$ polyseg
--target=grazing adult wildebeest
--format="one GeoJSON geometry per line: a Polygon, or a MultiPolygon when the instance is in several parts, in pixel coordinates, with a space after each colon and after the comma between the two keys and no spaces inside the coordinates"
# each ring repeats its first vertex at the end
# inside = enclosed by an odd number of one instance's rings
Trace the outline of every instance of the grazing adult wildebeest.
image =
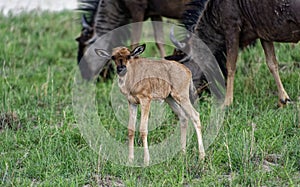
{"type": "MultiPolygon", "coordinates": [[[[78,9],[86,12],[92,14],[88,21],[83,15],[82,20],[82,27],[81,35],[76,40],[79,42],[77,59],[79,64],[86,49],[98,38],[112,30],[129,23],[136,22],[140,24],[132,24],[131,41],[132,47],[136,46],[140,39],[142,30],[142,21],[146,20],[150,17],[152,21],[162,21],[162,17],[177,19],[181,19],[184,11],[185,4],[191,0],[175,0],[171,1],[167,0],[80,0],[78,9]]],[[[164,41],[163,36],[163,29],[161,24],[157,24],[157,22],[153,22],[154,34],[157,46],[159,49],[161,56],[164,57],[165,53],[163,45],[164,41]]],[[[121,38],[123,39],[128,36],[121,38]]]]}
{"type": "Polygon", "coordinates": [[[165,100],[170,106],[174,112],[178,115],[181,125],[181,142],[182,150],[185,151],[186,143],[186,130],[188,122],[188,119],[191,119],[197,134],[200,158],[204,159],[205,154],[202,140],[201,127],[199,116],[199,114],[193,107],[189,98],[189,93],[193,86],[191,73],[187,67],[175,61],[161,60],[152,60],[145,58],[140,58],[138,55],[144,51],[146,45],[141,45],[131,51],[125,47],[118,47],[113,49],[112,53],[101,49],[95,49],[95,51],[100,57],[113,60],[117,66],[118,84],[120,90],[127,98],[129,105],[129,121],[128,126],[129,148],[129,161],[132,162],[134,158],[134,137],[137,112],[137,105],[140,104],[141,108],[141,117],[140,134],[143,142],[144,150],[144,161],[145,165],[148,165],[150,159],[147,140],[148,128],[148,119],[151,102],[153,100],[165,100]]]}
{"type": "Polygon", "coordinates": [[[285,105],[290,99],[284,88],[279,76],[278,67],[278,63],[275,54],[273,42],[292,42],[297,43],[300,39],[300,1],[298,0],[236,0],[193,0],[190,4],[190,8],[184,12],[185,16],[183,21],[187,29],[193,32],[206,43],[221,65],[226,63],[227,75],[226,96],[224,104],[226,106],[232,105],[233,99],[234,78],[239,47],[244,47],[250,44],[257,39],[260,39],[265,54],[268,67],[274,78],[278,89],[279,106],[285,105]]]}

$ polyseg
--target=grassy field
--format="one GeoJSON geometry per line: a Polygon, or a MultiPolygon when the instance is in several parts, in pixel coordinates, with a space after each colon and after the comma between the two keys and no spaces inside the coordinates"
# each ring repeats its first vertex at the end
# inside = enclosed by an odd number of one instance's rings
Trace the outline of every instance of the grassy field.
{"type": "MultiPolygon", "coordinates": [[[[72,12],[63,12],[59,13],[32,13],[6,17],[0,16],[0,70],[0,186],[7,186],[300,186],[300,45],[276,44],[277,55],[280,62],[280,74],[286,89],[294,103],[282,109],[277,109],[277,90],[274,79],[269,72],[264,60],[262,49],[260,45],[246,49],[239,56],[238,67],[235,84],[235,99],[233,105],[226,113],[221,130],[213,144],[206,151],[207,156],[204,162],[199,161],[195,143],[190,143],[187,148],[187,155],[177,153],[173,159],[148,167],[128,167],[116,164],[91,149],[88,142],[84,139],[77,125],[72,105],[72,92],[74,75],[77,71],[76,55],[77,51],[77,45],[74,39],[79,33],[80,28],[78,16],[72,12]]],[[[112,81],[97,82],[97,91],[98,111],[102,123],[116,140],[126,143],[127,129],[119,123],[110,107],[110,93],[112,81]]],[[[202,124],[206,126],[210,113],[208,109],[210,102],[209,96],[204,94],[199,105],[202,124]]],[[[166,126],[150,133],[149,144],[158,142],[172,132],[171,127],[166,126]]],[[[175,120],[171,114],[170,120],[175,120]]]]}

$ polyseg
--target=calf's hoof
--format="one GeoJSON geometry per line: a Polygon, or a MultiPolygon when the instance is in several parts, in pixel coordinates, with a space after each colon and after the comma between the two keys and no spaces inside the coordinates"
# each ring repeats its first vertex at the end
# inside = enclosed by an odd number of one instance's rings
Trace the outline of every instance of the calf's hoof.
{"type": "Polygon", "coordinates": [[[204,152],[200,152],[199,154],[199,158],[200,160],[204,160],[205,158],[205,153],[204,152]]]}
{"type": "Polygon", "coordinates": [[[149,166],[149,160],[144,160],[144,165],[145,167],[149,166]]]}
{"type": "Polygon", "coordinates": [[[292,101],[291,100],[290,98],[285,98],[283,99],[279,99],[278,106],[280,108],[284,107],[285,106],[292,101]]]}
{"type": "Polygon", "coordinates": [[[135,157],[129,157],[128,162],[129,164],[133,164],[134,158],[135,157]]]}

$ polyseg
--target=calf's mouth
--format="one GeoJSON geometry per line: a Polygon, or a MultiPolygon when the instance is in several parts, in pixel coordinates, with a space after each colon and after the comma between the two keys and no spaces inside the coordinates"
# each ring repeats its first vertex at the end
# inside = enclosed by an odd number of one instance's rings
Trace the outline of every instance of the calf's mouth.
{"type": "Polygon", "coordinates": [[[123,76],[127,73],[127,69],[126,66],[122,65],[123,66],[118,66],[117,69],[117,73],[119,76],[123,76]]]}

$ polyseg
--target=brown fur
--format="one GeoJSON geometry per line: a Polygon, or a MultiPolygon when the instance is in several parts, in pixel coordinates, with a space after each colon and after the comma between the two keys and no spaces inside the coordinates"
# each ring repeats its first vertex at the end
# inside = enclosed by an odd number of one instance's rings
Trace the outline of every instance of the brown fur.
{"type": "MultiPolygon", "coordinates": [[[[148,166],[150,159],[147,140],[148,128],[148,119],[151,102],[153,100],[165,100],[179,117],[181,124],[181,141],[182,149],[185,150],[186,142],[186,130],[188,119],[191,119],[197,133],[200,158],[203,159],[205,154],[202,140],[201,127],[199,116],[199,114],[193,107],[189,98],[189,90],[192,83],[192,75],[189,69],[178,62],[165,60],[152,60],[145,58],[141,58],[135,55],[138,47],[132,51],[124,47],[120,47],[113,49],[112,58],[117,66],[120,70],[118,76],[119,80],[118,84],[122,93],[126,96],[129,106],[130,117],[128,126],[129,148],[129,160],[132,162],[134,158],[133,147],[134,147],[133,143],[137,111],[137,105],[141,105],[141,118],[140,133],[143,141],[144,151],[144,163],[148,166]],[[124,74],[122,70],[126,69],[126,73],[124,74]]],[[[100,56],[102,56],[100,52],[96,50],[96,53],[100,56]]]]}

